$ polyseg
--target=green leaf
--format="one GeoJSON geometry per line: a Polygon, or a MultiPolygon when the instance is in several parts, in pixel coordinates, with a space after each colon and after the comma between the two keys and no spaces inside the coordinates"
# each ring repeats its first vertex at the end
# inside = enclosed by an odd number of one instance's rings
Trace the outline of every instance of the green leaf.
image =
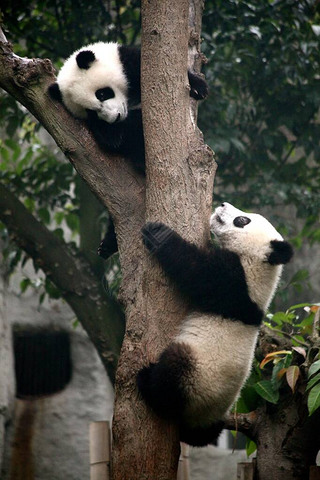
{"type": "Polygon", "coordinates": [[[42,292],[39,297],[39,304],[40,306],[43,302],[45,298],[46,294],[46,292],[42,292]]]}
{"type": "Polygon", "coordinates": [[[308,378],[312,377],[311,376],[319,371],[320,371],[320,360],[318,360],[312,364],[309,369],[308,374],[308,378]]]}
{"type": "Polygon", "coordinates": [[[31,280],[28,278],[24,278],[20,283],[20,287],[21,293],[24,293],[31,284],[31,280]]]}
{"type": "Polygon", "coordinates": [[[65,219],[68,226],[72,231],[79,231],[79,220],[78,216],[72,213],[71,213],[67,215],[66,215],[65,219]]]}
{"type": "Polygon", "coordinates": [[[320,384],[318,383],[310,390],[308,398],[308,405],[309,415],[311,415],[319,408],[320,404],[320,384]]]}
{"type": "Polygon", "coordinates": [[[274,365],[272,373],[271,383],[274,391],[278,390],[282,382],[283,371],[281,375],[281,371],[286,370],[290,366],[292,359],[292,353],[290,352],[291,353],[282,358],[274,365]]]}
{"type": "Polygon", "coordinates": [[[248,457],[254,453],[257,449],[257,447],[256,443],[252,440],[248,438],[247,437],[246,446],[246,453],[248,457]]]}
{"type": "Polygon", "coordinates": [[[272,386],[271,381],[265,380],[261,380],[261,381],[254,385],[254,387],[258,394],[263,398],[269,402],[275,404],[278,402],[279,398],[279,391],[275,391],[272,386]]]}
{"type": "Polygon", "coordinates": [[[50,222],[50,213],[48,209],[44,208],[40,208],[38,211],[39,218],[41,219],[44,224],[48,225],[50,222]]]}
{"type": "Polygon", "coordinates": [[[65,216],[65,213],[62,211],[57,211],[54,215],[55,220],[57,224],[57,225],[61,225],[62,222],[65,216]]]}
{"type": "Polygon", "coordinates": [[[35,201],[29,197],[27,197],[26,199],[25,197],[24,203],[26,207],[29,211],[33,212],[35,207],[35,201]]]}
{"type": "Polygon", "coordinates": [[[320,373],[319,373],[313,377],[308,381],[307,385],[306,390],[309,390],[311,388],[320,381],[320,373]]]}
{"type": "Polygon", "coordinates": [[[302,304],[298,304],[290,306],[287,311],[290,312],[290,311],[294,311],[301,308],[308,307],[312,306],[314,304],[310,303],[300,303],[302,304]]]}

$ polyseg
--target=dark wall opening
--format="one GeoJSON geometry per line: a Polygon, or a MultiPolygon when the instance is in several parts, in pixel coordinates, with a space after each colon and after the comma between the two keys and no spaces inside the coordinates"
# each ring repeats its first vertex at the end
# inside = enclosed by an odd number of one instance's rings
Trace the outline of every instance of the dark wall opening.
{"type": "Polygon", "coordinates": [[[64,331],[42,330],[26,330],[14,329],[14,345],[15,367],[17,390],[16,396],[19,398],[39,397],[56,393],[64,389],[71,379],[72,373],[72,366],[70,348],[70,338],[68,333],[64,331]]]}

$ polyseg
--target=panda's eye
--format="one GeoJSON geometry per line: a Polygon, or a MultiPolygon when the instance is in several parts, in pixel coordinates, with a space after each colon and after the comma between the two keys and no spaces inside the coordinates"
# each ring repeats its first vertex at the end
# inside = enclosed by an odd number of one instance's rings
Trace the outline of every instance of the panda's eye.
{"type": "Polygon", "coordinates": [[[247,218],[249,217],[242,216],[238,216],[233,220],[233,224],[237,227],[239,228],[243,228],[243,227],[251,222],[251,219],[247,218]]]}
{"type": "Polygon", "coordinates": [[[115,97],[115,95],[113,89],[109,87],[104,87],[106,88],[98,89],[95,93],[95,95],[98,100],[102,102],[115,97]]]}

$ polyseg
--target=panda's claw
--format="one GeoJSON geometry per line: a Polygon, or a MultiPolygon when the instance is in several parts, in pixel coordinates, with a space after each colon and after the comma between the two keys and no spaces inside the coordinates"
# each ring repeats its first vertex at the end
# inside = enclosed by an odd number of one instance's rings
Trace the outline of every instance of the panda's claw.
{"type": "Polygon", "coordinates": [[[144,245],[146,246],[151,253],[154,253],[160,249],[165,243],[172,234],[174,232],[168,227],[160,222],[148,222],[142,229],[142,237],[144,245]]]}

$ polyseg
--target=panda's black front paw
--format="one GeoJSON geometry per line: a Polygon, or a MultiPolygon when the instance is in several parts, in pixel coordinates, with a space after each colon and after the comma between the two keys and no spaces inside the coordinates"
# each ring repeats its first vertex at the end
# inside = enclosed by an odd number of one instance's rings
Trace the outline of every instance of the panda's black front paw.
{"type": "Polygon", "coordinates": [[[208,85],[205,79],[201,76],[192,72],[188,71],[188,74],[190,86],[190,96],[195,99],[197,100],[201,100],[205,99],[208,95],[209,93],[208,89],[208,85]]]}
{"type": "Polygon", "coordinates": [[[144,245],[146,246],[151,253],[155,253],[165,244],[168,239],[172,236],[173,232],[170,228],[163,224],[159,222],[148,222],[142,229],[142,236],[144,245]]]}

